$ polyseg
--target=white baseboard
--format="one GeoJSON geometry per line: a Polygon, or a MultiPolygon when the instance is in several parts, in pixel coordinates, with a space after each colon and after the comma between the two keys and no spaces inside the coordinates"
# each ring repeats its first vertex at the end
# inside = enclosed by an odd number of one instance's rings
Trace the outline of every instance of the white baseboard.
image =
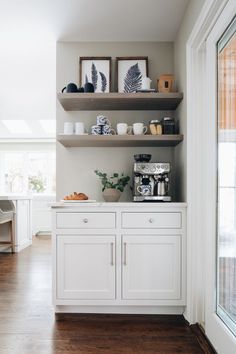
{"type": "Polygon", "coordinates": [[[91,313],[122,314],[155,314],[178,315],[183,314],[184,308],[183,306],[65,306],[62,305],[54,307],[55,313],[91,313]]]}

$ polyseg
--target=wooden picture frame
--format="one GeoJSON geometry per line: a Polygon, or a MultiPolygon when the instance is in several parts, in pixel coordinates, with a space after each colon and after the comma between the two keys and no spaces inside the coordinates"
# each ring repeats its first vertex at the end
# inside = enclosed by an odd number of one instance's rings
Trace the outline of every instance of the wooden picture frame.
{"type": "Polygon", "coordinates": [[[94,92],[102,92],[104,93],[111,92],[111,57],[79,57],[79,68],[80,82],[80,86],[84,86],[85,82],[89,82],[93,83],[95,89],[94,92]]]}
{"type": "Polygon", "coordinates": [[[142,76],[148,77],[148,56],[130,56],[128,57],[116,57],[116,83],[117,91],[125,93],[132,92],[136,92],[137,89],[141,89],[141,82],[142,76]]]}

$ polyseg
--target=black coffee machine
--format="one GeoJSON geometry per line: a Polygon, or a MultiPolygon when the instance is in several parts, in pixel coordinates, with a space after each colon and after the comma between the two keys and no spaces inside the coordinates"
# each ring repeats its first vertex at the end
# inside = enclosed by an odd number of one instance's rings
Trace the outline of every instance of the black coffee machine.
{"type": "Polygon", "coordinates": [[[170,190],[170,176],[171,168],[170,163],[166,162],[158,163],[160,162],[149,162],[151,159],[151,155],[147,154],[140,154],[134,155],[135,161],[134,165],[133,186],[133,201],[139,202],[148,201],[154,201],[169,202],[171,201],[170,190]]]}

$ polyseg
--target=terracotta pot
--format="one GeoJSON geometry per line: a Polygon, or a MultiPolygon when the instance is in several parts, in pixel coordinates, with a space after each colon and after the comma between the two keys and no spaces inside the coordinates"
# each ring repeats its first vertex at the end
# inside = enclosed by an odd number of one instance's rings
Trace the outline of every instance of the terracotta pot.
{"type": "Polygon", "coordinates": [[[121,195],[121,192],[119,190],[111,188],[106,188],[108,189],[105,189],[103,193],[103,197],[106,202],[117,202],[119,199],[121,195]]]}

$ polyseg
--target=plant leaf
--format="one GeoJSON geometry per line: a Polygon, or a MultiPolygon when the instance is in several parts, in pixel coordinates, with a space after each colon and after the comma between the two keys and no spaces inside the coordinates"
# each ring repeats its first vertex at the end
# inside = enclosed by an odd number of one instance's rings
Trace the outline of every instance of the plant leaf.
{"type": "Polygon", "coordinates": [[[99,72],[101,77],[101,91],[104,92],[106,91],[107,84],[107,80],[105,75],[103,74],[105,73],[99,72]]]}
{"type": "Polygon", "coordinates": [[[88,83],[88,77],[86,73],[85,78],[85,83],[88,83]]]}
{"type": "Polygon", "coordinates": [[[91,77],[94,88],[94,90],[95,92],[97,88],[97,84],[98,76],[96,67],[94,63],[92,63],[91,70],[91,77]]]}
{"type": "Polygon", "coordinates": [[[135,64],[129,68],[124,79],[124,92],[128,93],[129,92],[137,92],[135,91],[141,88],[141,83],[142,75],[138,65],[138,63],[135,64]]]}

